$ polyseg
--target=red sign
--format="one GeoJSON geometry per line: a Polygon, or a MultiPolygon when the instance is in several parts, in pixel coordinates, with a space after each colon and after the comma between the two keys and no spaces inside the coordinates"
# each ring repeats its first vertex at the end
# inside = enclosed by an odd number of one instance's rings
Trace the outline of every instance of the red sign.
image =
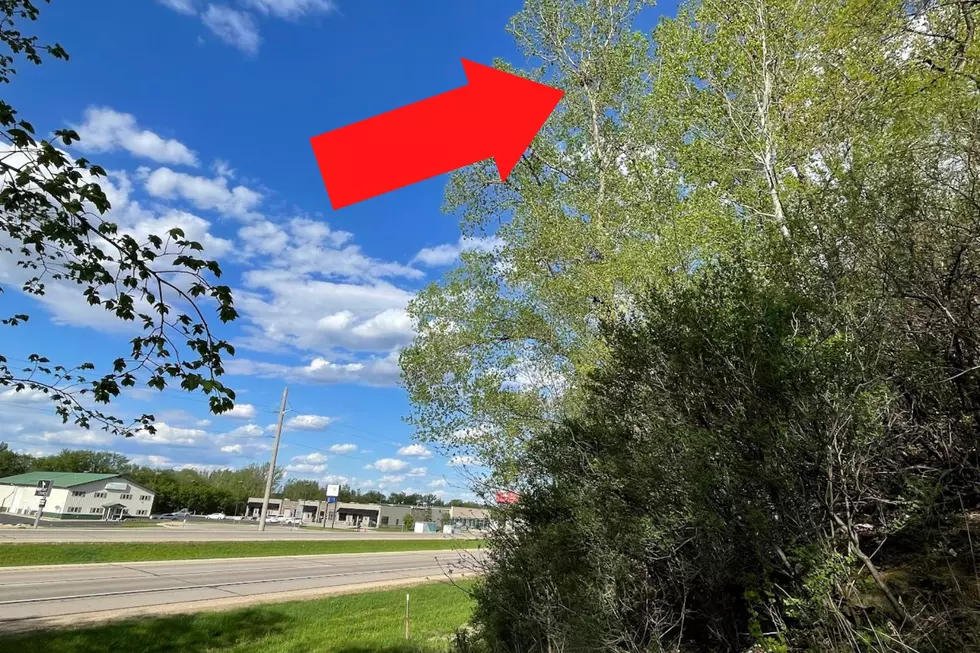
{"type": "Polygon", "coordinates": [[[312,137],[311,143],[331,204],[335,210],[420,181],[493,157],[502,181],[506,179],[564,94],[561,90],[463,59],[462,64],[469,84],[418,102],[312,137]]]}
{"type": "Polygon", "coordinates": [[[516,492],[510,491],[497,491],[496,494],[496,502],[499,504],[512,504],[517,503],[519,496],[516,492]]]}

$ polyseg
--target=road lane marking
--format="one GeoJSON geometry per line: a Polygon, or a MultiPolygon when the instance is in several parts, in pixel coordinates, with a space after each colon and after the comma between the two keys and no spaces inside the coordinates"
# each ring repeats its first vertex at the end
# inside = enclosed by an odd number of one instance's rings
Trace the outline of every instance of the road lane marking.
{"type": "MultiPolygon", "coordinates": [[[[407,572],[433,569],[443,571],[443,566],[426,566],[420,567],[395,569],[391,570],[373,570],[320,575],[311,575],[295,577],[240,581],[162,588],[151,588],[121,591],[60,596],[0,601],[0,605],[10,605],[92,598],[161,592],[168,592],[201,589],[220,589],[224,587],[231,587],[264,583],[270,583],[340,577],[371,574],[401,574],[407,572]]],[[[1,622],[9,619],[0,618],[1,622]]]]}

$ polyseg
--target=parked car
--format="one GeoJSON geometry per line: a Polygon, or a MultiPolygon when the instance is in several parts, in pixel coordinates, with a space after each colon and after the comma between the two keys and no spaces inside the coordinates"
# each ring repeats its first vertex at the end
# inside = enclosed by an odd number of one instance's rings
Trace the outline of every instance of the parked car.
{"type": "Polygon", "coordinates": [[[217,512],[219,513],[214,513],[210,514],[205,517],[206,520],[224,520],[227,516],[223,513],[217,512]]]}
{"type": "Polygon", "coordinates": [[[280,523],[280,518],[276,516],[267,516],[266,521],[267,524],[276,524],[280,523]]]}
{"type": "Polygon", "coordinates": [[[172,521],[177,520],[181,518],[180,516],[174,513],[165,513],[161,514],[151,515],[150,518],[152,520],[167,520],[172,521]]]}

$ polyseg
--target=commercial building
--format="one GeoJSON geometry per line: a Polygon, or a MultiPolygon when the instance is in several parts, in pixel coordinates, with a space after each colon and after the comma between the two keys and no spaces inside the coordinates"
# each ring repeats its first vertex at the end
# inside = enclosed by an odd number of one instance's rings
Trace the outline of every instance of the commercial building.
{"type": "Polygon", "coordinates": [[[490,510],[479,508],[457,507],[455,506],[450,508],[450,513],[448,521],[455,529],[464,530],[486,530],[490,525],[490,510]]]}
{"type": "Polygon", "coordinates": [[[33,472],[0,479],[0,512],[32,516],[37,513],[41,497],[35,493],[39,481],[46,480],[52,483],[42,514],[42,518],[93,520],[116,520],[126,517],[147,517],[151,514],[155,493],[116,474],[71,473],[57,472],[33,472]]]}
{"type": "MultiPolygon", "coordinates": [[[[490,522],[490,511],[486,509],[443,506],[423,506],[343,502],[329,503],[325,501],[298,501],[270,498],[268,515],[280,517],[302,517],[303,523],[333,526],[340,528],[403,527],[408,516],[416,523],[423,522],[434,523],[440,531],[444,525],[451,525],[457,530],[481,530],[487,528],[490,522]]],[[[247,504],[246,517],[256,519],[260,516],[263,499],[259,497],[250,497],[247,504]]]]}

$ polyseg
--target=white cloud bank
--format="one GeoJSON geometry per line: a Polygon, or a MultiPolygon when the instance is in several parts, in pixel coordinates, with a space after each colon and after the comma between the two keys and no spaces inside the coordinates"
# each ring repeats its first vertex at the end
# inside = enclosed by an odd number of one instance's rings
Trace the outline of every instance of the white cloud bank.
{"type": "Polygon", "coordinates": [[[163,138],[151,131],[139,128],[135,116],[106,107],[89,107],[85,112],[85,122],[80,125],[72,125],[81,139],[74,147],[84,152],[106,152],[122,148],[135,156],[149,159],[161,163],[194,166],[199,166],[198,160],[194,152],[177,140],[163,138]]]}
{"type": "Polygon", "coordinates": [[[412,262],[433,267],[447,266],[456,261],[462,253],[467,251],[490,252],[497,249],[503,242],[496,238],[476,238],[463,236],[454,244],[442,244],[434,247],[424,248],[417,253],[412,262]]]}
{"type": "Polygon", "coordinates": [[[417,443],[402,447],[397,451],[397,455],[408,457],[415,457],[427,459],[432,457],[432,452],[422,445],[417,443]]]}

